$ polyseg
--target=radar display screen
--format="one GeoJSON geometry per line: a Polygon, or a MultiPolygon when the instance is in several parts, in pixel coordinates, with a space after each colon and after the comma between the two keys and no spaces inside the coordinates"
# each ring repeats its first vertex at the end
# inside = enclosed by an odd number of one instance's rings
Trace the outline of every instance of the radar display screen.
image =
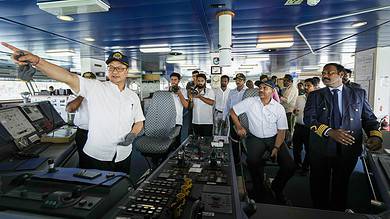
{"type": "Polygon", "coordinates": [[[37,106],[33,105],[29,106],[22,106],[22,110],[24,111],[31,121],[33,121],[33,122],[44,118],[43,114],[40,111],[37,106]]]}
{"type": "Polygon", "coordinates": [[[19,109],[19,108],[15,107],[13,108],[4,109],[0,110],[0,122],[3,126],[10,134],[14,139],[18,139],[34,133],[35,129],[28,120],[19,109]]]}

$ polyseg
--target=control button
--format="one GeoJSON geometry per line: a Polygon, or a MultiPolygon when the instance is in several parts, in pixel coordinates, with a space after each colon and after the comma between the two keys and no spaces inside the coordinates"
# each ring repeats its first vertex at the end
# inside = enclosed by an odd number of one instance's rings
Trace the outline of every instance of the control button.
{"type": "Polygon", "coordinates": [[[88,205],[88,207],[92,207],[93,206],[93,202],[89,202],[88,205]]]}
{"type": "Polygon", "coordinates": [[[79,205],[82,206],[84,206],[87,202],[87,200],[83,199],[79,201],[79,205]]]}

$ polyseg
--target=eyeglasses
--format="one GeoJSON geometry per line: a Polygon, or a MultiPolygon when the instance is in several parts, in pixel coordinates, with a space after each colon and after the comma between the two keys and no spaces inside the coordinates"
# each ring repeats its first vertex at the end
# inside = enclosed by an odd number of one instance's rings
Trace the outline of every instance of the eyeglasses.
{"type": "Polygon", "coordinates": [[[322,71],[322,73],[321,71],[322,75],[333,75],[339,72],[335,71],[331,71],[327,72],[328,71],[322,71]]]}
{"type": "Polygon", "coordinates": [[[109,72],[113,72],[116,71],[120,73],[125,71],[127,68],[125,67],[120,67],[108,66],[108,70],[109,72]]]}

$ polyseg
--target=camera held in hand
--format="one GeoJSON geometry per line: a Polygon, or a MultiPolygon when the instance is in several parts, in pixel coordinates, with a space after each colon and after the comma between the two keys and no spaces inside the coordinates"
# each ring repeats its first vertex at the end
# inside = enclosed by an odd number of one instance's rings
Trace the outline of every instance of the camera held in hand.
{"type": "Polygon", "coordinates": [[[190,94],[191,92],[192,96],[195,96],[199,94],[199,90],[198,92],[197,87],[192,88],[190,90],[190,94]]]}
{"type": "Polygon", "coordinates": [[[177,93],[180,89],[180,87],[176,85],[172,85],[170,88],[170,91],[174,93],[177,93]]]}

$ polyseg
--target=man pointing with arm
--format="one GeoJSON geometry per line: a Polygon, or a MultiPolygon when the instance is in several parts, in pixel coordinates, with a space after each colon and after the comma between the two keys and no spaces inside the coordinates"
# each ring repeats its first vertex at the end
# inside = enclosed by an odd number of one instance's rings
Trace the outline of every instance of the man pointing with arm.
{"type": "Polygon", "coordinates": [[[26,65],[30,64],[50,78],[67,84],[74,92],[88,100],[89,118],[89,128],[88,139],[84,147],[83,152],[87,155],[85,158],[86,168],[125,172],[130,173],[130,160],[132,148],[132,142],[137,134],[142,130],[144,118],[139,99],[137,95],[125,86],[128,69],[128,58],[119,52],[112,53],[106,61],[108,68],[108,76],[110,80],[106,82],[101,82],[97,80],[88,80],[71,73],[65,69],[49,62],[29,52],[21,50],[13,46],[6,43],[0,43],[14,52],[12,58],[17,65],[26,65]]]}

